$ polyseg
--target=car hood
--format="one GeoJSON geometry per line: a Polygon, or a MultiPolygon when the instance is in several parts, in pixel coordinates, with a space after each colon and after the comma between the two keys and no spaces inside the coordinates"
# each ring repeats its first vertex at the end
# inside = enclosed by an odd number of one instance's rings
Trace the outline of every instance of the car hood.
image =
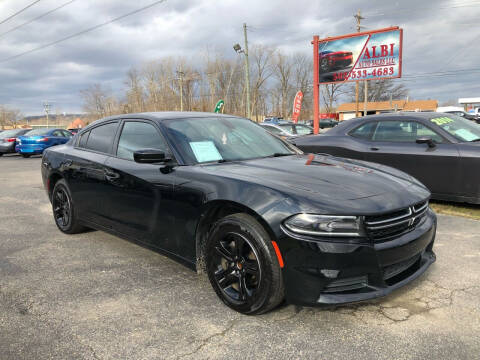
{"type": "Polygon", "coordinates": [[[322,198],[332,200],[352,200],[386,194],[398,194],[405,197],[409,193],[416,194],[419,199],[427,197],[429,193],[427,189],[413,178],[402,172],[389,167],[376,164],[327,156],[309,154],[270,158],[266,158],[226,163],[210,166],[203,166],[203,170],[218,176],[230,177],[257,183],[261,185],[307,197],[322,198]]]}

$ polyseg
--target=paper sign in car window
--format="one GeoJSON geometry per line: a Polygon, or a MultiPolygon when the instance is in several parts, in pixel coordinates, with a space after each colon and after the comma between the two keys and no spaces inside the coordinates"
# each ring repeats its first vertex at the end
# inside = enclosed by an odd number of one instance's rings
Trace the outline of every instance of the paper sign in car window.
{"type": "Polygon", "coordinates": [[[199,142],[189,142],[190,146],[198,162],[204,162],[222,160],[222,157],[215,145],[212,141],[201,141],[199,142]]]}
{"type": "Polygon", "coordinates": [[[460,129],[456,131],[455,130],[455,134],[459,136],[465,140],[466,141],[471,141],[479,139],[479,137],[471,132],[467,129],[460,129]]]}
{"type": "Polygon", "coordinates": [[[430,121],[438,125],[442,125],[450,123],[454,121],[453,119],[446,117],[439,117],[437,118],[432,118],[430,121]]]}

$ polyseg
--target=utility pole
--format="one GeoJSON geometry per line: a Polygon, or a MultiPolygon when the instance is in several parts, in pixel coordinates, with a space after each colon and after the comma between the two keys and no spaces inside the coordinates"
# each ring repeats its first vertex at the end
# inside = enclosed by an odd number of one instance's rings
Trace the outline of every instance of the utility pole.
{"type": "Polygon", "coordinates": [[[250,78],[249,65],[248,50],[247,29],[247,24],[245,23],[243,24],[244,38],[244,45],[245,49],[244,50],[245,60],[246,92],[246,98],[247,114],[247,118],[251,119],[250,98],[250,78]]]}
{"type": "Polygon", "coordinates": [[[182,71],[177,71],[178,81],[179,79],[180,97],[180,111],[183,112],[183,79],[185,75],[186,74],[182,71]]]}
{"type": "Polygon", "coordinates": [[[44,106],[44,110],[46,114],[46,123],[47,129],[49,126],[49,114],[51,105],[48,101],[44,101],[43,106],[44,106]]]}
{"type": "Polygon", "coordinates": [[[241,47],[238,43],[233,46],[233,48],[238,54],[243,53],[245,57],[245,80],[246,84],[245,88],[246,92],[246,117],[249,118],[251,117],[250,102],[250,77],[249,66],[248,51],[247,28],[247,24],[245,23],[243,24],[244,36],[244,47],[246,48],[242,49],[241,47]]]}
{"type": "MultiPolygon", "coordinates": [[[[359,85],[358,81],[355,81],[355,115],[357,118],[359,111],[359,85]]],[[[361,16],[361,12],[362,11],[358,10],[356,15],[354,15],[354,17],[356,20],[356,26],[357,32],[360,32],[361,30],[361,20],[365,18],[361,16]]]]}

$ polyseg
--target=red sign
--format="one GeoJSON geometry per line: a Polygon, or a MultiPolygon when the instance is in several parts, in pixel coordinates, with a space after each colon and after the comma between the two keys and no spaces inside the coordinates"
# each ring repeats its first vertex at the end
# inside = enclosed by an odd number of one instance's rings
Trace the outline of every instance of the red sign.
{"type": "Polygon", "coordinates": [[[298,122],[298,118],[300,114],[302,101],[303,97],[303,93],[300,91],[299,90],[296,94],[293,105],[292,115],[292,119],[294,123],[297,123],[298,122]]]}

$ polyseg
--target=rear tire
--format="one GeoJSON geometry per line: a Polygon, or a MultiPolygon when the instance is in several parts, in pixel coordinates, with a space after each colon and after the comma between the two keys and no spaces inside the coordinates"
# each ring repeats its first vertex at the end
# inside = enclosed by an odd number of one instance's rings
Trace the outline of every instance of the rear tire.
{"type": "Polygon", "coordinates": [[[220,299],[229,307],[241,313],[250,315],[264,313],[278,306],[284,298],[284,287],[282,273],[270,237],[266,231],[252,216],[242,213],[237,213],[221,219],[215,224],[206,241],[205,253],[207,272],[211,284],[220,299]]]}
{"type": "Polygon", "coordinates": [[[83,232],[87,230],[87,228],[80,224],[77,219],[70,191],[66,182],[64,179],[60,179],[55,185],[52,194],[52,209],[55,222],[60,231],[67,234],[74,234],[83,232]]]}

